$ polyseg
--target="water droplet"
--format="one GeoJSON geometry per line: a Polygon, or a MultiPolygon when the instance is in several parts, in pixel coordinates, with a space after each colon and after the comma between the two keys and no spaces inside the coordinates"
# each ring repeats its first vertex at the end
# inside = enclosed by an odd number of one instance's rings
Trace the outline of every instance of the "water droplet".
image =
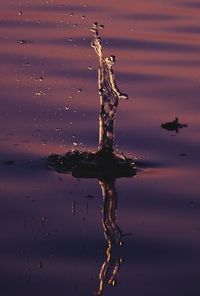
{"type": "Polygon", "coordinates": [[[74,13],[70,13],[70,16],[74,16],[74,13]]]}
{"type": "Polygon", "coordinates": [[[83,91],[82,90],[80,87],[78,90],[79,93],[83,91]]]}
{"type": "Polygon", "coordinates": [[[41,81],[43,81],[43,77],[42,76],[38,79],[41,81]]]}
{"type": "Polygon", "coordinates": [[[79,144],[76,142],[77,141],[73,142],[73,146],[77,146],[79,144]]]}
{"type": "Polygon", "coordinates": [[[43,222],[46,222],[47,221],[47,217],[45,216],[43,216],[42,219],[43,222]]]}
{"type": "Polygon", "coordinates": [[[73,97],[73,95],[70,95],[69,98],[72,99],[73,97]]]}
{"type": "Polygon", "coordinates": [[[118,96],[119,99],[123,99],[127,100],[128,99],[128,95],[120,93],[118,96]]]}
{"type": "Polygon", "coordinates": [[[19,43],[22,44],[26,44],[28,42],[24,40],[19,40],[19,43]]]}
{"type": "Polygon", "coordinates": [[[38,266],[39,269],[42,269],[43,268],[43,264],[42,261],[39,261],[38,266]]]}
{"type": "Polygon", "coordinates": [[[59,128],[56,128],[56,131],[59,131],[59,128]]]}
{"type": "Polygon", "coordinates": [[[90,29],[91,32],[97,35],[98,35],[98,29],[97,31],[98,27],[98,23],[96,22],[94,22],[90,29]]]}
{"type": "Polygon", "coordinates": [[[69,106],[65,106],[65,110],[69,110],[70,109],[69,106]]]}
{"type": "Polygon", "coordinates": [[[91,70],[93,69],[92,66],[88,66],[88,69],[91,70]]]}
{"type": "Polygon", "coordinates": [[[37,96],[45,95],[46,94],[42,91],[36,91],[35,94],[37,96]]]}
{"type": "Polygon", "coordinates": [[[29,67],[30,65],[29,61],[28,63],[27,61],[26,66],[29,67]]]}
{"type": "Polygon", "coordinates": [[[71,42],[74,40],[72,38],[68,38],[68,41],[71,42]]]}
{"type": "Polygon", "coordinates": [[[22,11],[19,11],[18,14],[21,15],[22,15],[22,11]]]}
{"type": "Polygon", "coordinates": [[[85,19],[85,18],[84,14],[81,18],[84,19],[85,19]]]}
{"type": "Polygon", "coordinates": [[[104,25],[102,24],[98,26],[100,27],[98,28],[103,29],[104,27],[104,25]]]}
{"type": "Polygon", "coordinates": [[[98,27],[98,22],[94,22],[92,26],[93,28],[97,29],[98,27]]]}
{"type": "Polygon", "coordinates": [[[72,204],[72,215],[75,215],[76,211],[76,201],[74,200],[72,204]]]}

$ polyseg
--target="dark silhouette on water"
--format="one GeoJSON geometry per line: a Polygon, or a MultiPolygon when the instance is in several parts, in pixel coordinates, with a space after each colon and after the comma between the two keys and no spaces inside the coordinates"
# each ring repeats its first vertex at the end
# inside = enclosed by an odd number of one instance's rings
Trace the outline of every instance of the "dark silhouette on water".
{"type": "Polygon", "coordinates": [[[183,124],[179,123],[179,120],[176,116],[175,120],[174,120],[171,122],[167,122],[162,124],[161,126],[162,128],[167,130],[170,131],[176,131],[176,133],[178,133],[180,128],[188,127],[187,126],[187,124],[183,124]]]}

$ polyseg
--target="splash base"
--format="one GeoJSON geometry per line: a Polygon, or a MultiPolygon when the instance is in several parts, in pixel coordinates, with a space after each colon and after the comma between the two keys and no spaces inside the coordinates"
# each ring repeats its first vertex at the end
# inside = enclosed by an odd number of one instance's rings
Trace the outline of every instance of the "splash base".
{"type": "Polygon", "coordinates": [[[47,160],[48,167],[52,168],[57,171],[61,173],[71,173],[73,177],[80,178],[99,178],[97,179],[105,178],[109,179],[123,177],[133,177],[136,173],[136,167],[134,162],[132,159],[124,157],[123,155],[112,153],[101,153],[101,151],[95,152],[97,153],[75,150],[68,152],[63,156],[55,154],[50,154],[47,160]]]}

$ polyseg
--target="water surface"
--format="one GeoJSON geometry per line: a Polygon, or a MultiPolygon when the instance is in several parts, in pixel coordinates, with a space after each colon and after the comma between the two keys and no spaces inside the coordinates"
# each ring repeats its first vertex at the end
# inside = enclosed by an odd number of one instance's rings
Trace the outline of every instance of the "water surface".
{"type": "Polygon", "coordinates": [[[42,160],[52,152],[62,154],[75,147],[96,150],[98,143],[98,124],[99,102],[97,79],[98,60],[90,45],[91,35],[89,28],[95,20],[106,27],[101,31],[106,55],[114,54],[118,58],[115,67],[118,86],[130,96],[128,101],[120,101],[116,121],[116,148],[139,159],[140,170],[134,178],[116,180],[116,188],[118,192],[117,222],[123,232],[130,234],[123,237],[123,245],[118,254],[123,259],[118,276],[118,283],[116,287],[105,286],[104,295],[152,295],[156,296],[199,295],[200,231],[199,165],[200,137],[199,95],[200,91],[200,38],[200,6],[198,1],[132,1],[128,0],[120,1],[43,1],[35,0],[31,2],[14,0],[0,3],[0,60],[1,64],[0,81],[0,141],[1,145],[0,168],[0,222],[1,296],[21,295],[93,295],[99,284],[99,273],[105,259],[106,243],[101,222],[102,196],[98,180],[75,179],[68,175],[62,175],[46,168],[42,160]],[[180,129],[178,133],[160,128],[162,123],[173,121],[177,116],[181,123],[189,124],[187,128],[180,129]]]}

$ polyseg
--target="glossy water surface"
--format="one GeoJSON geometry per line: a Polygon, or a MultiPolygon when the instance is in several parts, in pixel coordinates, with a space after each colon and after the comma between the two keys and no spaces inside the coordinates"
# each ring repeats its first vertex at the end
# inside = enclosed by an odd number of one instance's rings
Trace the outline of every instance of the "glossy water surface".
{"type": "Polygon", "coordinates": [[[106,1],[77,1],[9,0],[0,2],[0,101],[0,141],[1,145],[0,164],[0,279],[0,296],[39,295],[79,296],[93,295],[100,285],[99,274],[105,261],[113,267],[117,261],[121,267],[117,271],[117,285],[105,285],[103,295],[174,296],[196,296],[200,294],[200,190],[199,186],[200,144],[200,99],[200,2],[183,0],[157,1],[114,0],[106,1]],[[104,25],[100,35],[103,35],[105,55],[115,54],[118,59],[115,67],[118,86],[130,96],[128,101],[120,101],[116,121],[116,148],[138,159],[141,168],[135,177],[118,179],[113,190],[118,192],[117,225],[123,232],[123,245],[116,249],[108,263],[107,243],[104,236],[102,220],[102,183],[97,180],[77,179],[47,169],[43,160],[50,152],[62,154],[73,148],[96,150],[98,143],[98,127],[99,97],[97,83],[98,60],[90,45],[91,39],[90,26],[95,20],[104,25]],[[173,121],[177,116],[180,123],[189,125],[177,132],[160,128],[162,123],[173,121]]]}

